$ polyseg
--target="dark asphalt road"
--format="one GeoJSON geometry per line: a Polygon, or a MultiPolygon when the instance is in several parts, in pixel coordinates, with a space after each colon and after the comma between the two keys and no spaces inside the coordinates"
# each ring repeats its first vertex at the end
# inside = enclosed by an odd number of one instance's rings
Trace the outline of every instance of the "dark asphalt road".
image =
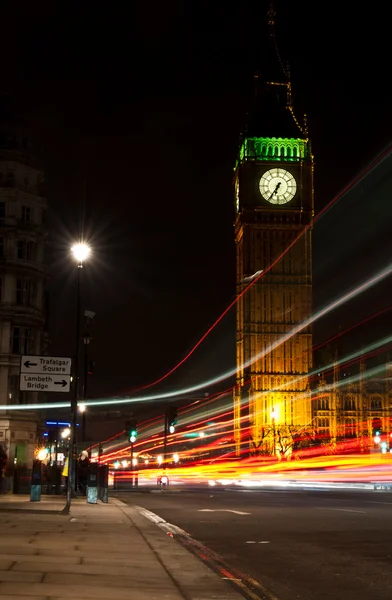
{"type": "Polygon", "coordinates": [[[141,506],[183,529],[192,537],[217,553],[230,565],[258,581],[281,600],[392,600],[392,493],[384,492],[258,491],[225,491],[211,489],[205,491],[165,493],[121,493],[116,496],[128,503],[141,506]]]}

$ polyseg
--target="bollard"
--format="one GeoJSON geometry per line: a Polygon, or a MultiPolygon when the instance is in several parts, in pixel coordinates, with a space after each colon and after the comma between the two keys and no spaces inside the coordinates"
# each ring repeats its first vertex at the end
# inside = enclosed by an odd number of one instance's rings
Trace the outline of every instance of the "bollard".
{"type": "Polygon", "coordinates": [[[89,469],[87,483],[87,493],[86,495],[87,499],[87,503],[96,504],[98,499],[98,473],[99,465],[96,463],[92,463],[89,465],[89,469]]]}
{"type": "Polygon", "coordinates": [[[100,500],[104,503],[108,503],[108,485],[109,469],[109,465],[100,465],[99,470],[99,476],[98,480],[99,486],[99,491],[98,496],[100,500]]]}
{"type": "Polygon", "coordinates": [[[34,502],[41,501],[42,481],[41,464],[40,460],[37,459],[33,461],[33,465],[31,477],[30,501],[34,502]]]}

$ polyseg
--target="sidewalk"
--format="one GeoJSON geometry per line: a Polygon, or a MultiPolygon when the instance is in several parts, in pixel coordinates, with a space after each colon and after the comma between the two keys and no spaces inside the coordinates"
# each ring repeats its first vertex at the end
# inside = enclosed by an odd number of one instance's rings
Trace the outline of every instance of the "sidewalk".
{"type": "Polygon", "coordinates": [[[71,514],[67,516],[60,514],[65,502],[64,497],[43,497],[41,502],[32,503],[27,496],[2,495],[0,499],[0,600],[65,600],[71,598],[75,600],[93,599],[100,600],[213,600],[243,600],[243,596],[156,525],[140,514],[138,510],[115,499],[110,499],[108,504],[88,505],[84,499],[72,500],[71,514]]]}

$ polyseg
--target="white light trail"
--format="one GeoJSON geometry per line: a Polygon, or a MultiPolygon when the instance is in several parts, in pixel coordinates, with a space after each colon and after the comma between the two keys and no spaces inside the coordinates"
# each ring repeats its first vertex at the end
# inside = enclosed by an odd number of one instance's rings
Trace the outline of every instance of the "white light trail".
{"type": "MultiPolygon", "coordinates": [[[[374,276],[321,309],[304,321],[293,328],[274,343],[243,365],[246,368],[285,342],[305,328],[311,325],[316,321],[369,289],[380,282],[392,273],[392,262],[374,276]]],[[[155,400],[163,400],[174,397],[197,391],[204,388],[212,386],[232,376],[237,372],[237,367],[222,375],[196,385],[181,390],[138,397],[125,396],[92,400],[88,400],[84,402],[85,406],[106,406],[145,402],[155,400]]],[[[9,404],[4,405],[0,405],[0,410],[37,410],[51,408],[69,408],[69,403],[61,402],[51,403],[16,405],[9,404]]]]}

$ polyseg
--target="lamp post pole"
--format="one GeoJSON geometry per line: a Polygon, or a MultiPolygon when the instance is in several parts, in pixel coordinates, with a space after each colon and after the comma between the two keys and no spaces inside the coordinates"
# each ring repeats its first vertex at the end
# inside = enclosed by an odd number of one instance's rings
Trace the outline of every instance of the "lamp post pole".
{"type": "Polygon", "coordinates": [[[166,410],[164,420],[164,440],[163,459],[163,467],[165,471],[166,469],[166,464],[167,446],[168,426],[168,415],[166,410]]]}
{"type": "Polygon", "coordinates": [[[74,367],[73,371],[74,375],[73,394],[71,401],[71,431],[68,458],[68,481],[66,501],[66,505],[63,511],[64,514],[68,514],[70,510],[73,490],[76,494],[76,437],[77,417],[79,394],[79,364],[80,342],[80,315],[81,293],[81,273],[84,261],[89,255],[92,249],[86,244],[80,243],[72,246],[71,251],[77,262],[77,287],[76,310],[76,337],[74,367]]]}
{"type": "Polygon", "coordinates": [[[276,413],[274,408],[272,408],[271,416],[272,420],[273,436],[273,456],[277,455],[276,454],[276,425],[275,423],[276,413]]]}
{"type": "MultiPolygon", "coordinates": [[[[90,323],[95,316],[95,313],[89,310],[84,310],[85,322],[85,333],[83,337],[84,347],[84,363],[83,386],[83,392],[82,397],[84,402],[87,398],[88,390],[89,360],[89,345],[92,339],[89,332],[89,327],[90,323]]],[[[82,445],[85,441],[86,423],[86,406],[82,405],[84,406],[82,413],[81,434],[81,439],[82,445]]]]}

